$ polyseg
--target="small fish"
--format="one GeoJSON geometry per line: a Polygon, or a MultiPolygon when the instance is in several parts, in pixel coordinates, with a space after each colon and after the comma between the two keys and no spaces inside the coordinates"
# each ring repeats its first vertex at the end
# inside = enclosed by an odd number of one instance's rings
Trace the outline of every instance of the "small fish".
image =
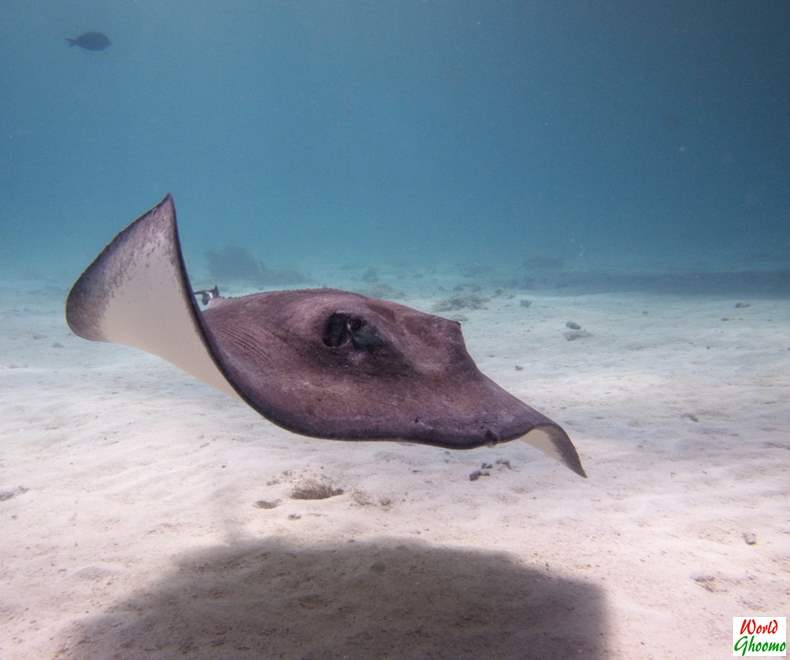
{"type": "Polygon", "coordinates": [[[70,47],[75,45],[87,50],[96,51],[106,50],[111,44],[110,40],[104,33],[98,32],[88,32],[78,36],[75,38],[67,38],[66,40],[70,47]]]}

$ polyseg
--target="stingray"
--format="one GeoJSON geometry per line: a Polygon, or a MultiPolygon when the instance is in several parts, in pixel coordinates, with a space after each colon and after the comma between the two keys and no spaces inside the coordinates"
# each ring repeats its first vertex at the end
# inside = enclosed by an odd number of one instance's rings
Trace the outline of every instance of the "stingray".
{"type": "Polygon", "coordinates": [[[91,340],[124,344],[152,353],[233,397],[240,398],[268,420],[292,432],[313,437],[343,440],[398,440],[454,449],[468,449],[522,439],[553,457],[581,476],[586,476],[571,440],[561,426],[502,389],[480,371],[467,351],[459,323],[391,302],[330,288],[265,292],[236,297],[222,297],[217,289],[193,292],[182,255],[173,200],[170,196],[131,223],[112,240],[75,283],[66,300],[66,321],[76,335],[91,340]],[[196,296],[206,305],[202,310],[196,296]]]}

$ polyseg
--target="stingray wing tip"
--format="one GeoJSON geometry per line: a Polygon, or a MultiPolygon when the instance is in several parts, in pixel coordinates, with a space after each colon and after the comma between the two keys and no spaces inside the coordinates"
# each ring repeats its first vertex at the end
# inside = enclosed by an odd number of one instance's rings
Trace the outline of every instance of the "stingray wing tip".
{"type": "Polygon", "coordinates": [[[520,438],[524,441],[558,461],[583,478],[588,478],[577,451],[567,434],[560,426],[553,424],[547,424],[534,427],[520,438]]]}

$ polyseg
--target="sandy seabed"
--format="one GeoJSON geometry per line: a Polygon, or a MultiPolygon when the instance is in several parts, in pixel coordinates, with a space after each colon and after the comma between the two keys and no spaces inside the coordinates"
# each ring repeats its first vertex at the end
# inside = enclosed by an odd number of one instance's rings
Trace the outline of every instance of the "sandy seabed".
{"type": "MultiPolygon", "coordinates": [[[[630,294],[497,296],[479,310],[464,310],[467,347],[484,373],[567,428],[590,476],[585,481],[520,441],[464,453],[396,443],[347,443],[303,438],[277,428],[243,405],[136,350],[79,340],[63,324],[63,290],[7,282],[0,291],[0,659],[54,658],[584,658],[731,658],[731,618],[736,615],[789,615],[790,599],[790,300],[630,294]],[[294,491],[313,483],[344,491],[324,499],[293,499],[294,491]],[[592,334],[570,342],[562,335],[570,319],[592,334]],[[485,463],[488,476],[469,479],[485,463]]],[[[422,297],[403,302],[428,311],[436,300],[422,297]]]]}

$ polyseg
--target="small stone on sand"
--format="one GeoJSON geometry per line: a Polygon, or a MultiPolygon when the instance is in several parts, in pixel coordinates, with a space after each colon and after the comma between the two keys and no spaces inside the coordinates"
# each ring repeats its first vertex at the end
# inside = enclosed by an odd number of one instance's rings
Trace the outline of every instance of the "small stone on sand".
{"type": "Polygon", "coordinates": [[[12,489],[0,490],[0,502],[8,500],[18,495],[26,493],[29,489],[25,487],[20,486],[12,489]]]}
{"type": "Polygon", "coordinates": [[[294,488],[291,494],[292,499],[314,500],[319,499],[324,499],[343,494],[343,489],[335,488],[329,483],[324,481],[308,480],[304,480],[294,488]]]}
{"type": "Polygon", "coordinates": [[[563,335],[567,341],[573,341],[582,338],[592,337],[592,333],[585,330],[570,330],[563,333],[563,335]]]}
{"type": "Polygon", "coordinates": [[[271,509],[276,508],[279,504],[279,500],[275,501],[259,500],[254,503],[255,507],[263,509],[271,509]]]}

